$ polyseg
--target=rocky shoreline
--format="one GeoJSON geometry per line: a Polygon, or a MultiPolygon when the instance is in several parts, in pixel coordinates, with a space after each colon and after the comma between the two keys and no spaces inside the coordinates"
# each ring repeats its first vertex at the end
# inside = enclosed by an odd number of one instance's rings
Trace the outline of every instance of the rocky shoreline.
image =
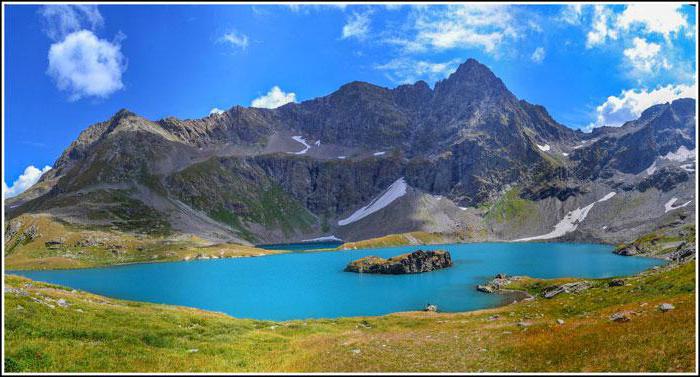
{"type": "Polygon", "coordinates": [[[523,301],[529,301],[536,298],[526,291],[505,288],[513,282],[524,278],[520,276],[509,276],[500,272],[492,280],[485,284],[476,286],[476,290],[488,294],[499,294],[505,296],[501,305],[507,305],[523,301]]]}

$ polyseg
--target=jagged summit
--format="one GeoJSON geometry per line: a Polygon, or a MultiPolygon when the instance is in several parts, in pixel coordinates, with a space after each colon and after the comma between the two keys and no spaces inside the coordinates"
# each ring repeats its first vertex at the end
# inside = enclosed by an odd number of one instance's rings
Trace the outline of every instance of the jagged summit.
{"type": "Polygon", "coordinates": [[[113,121],[114,120],[118,120],[127,117],[131,116],[135,116],[137,115],[133,112],[125,108],[123,108],[119,110],[112,116],[113,121]]]}
{"type": "Polygon", "coordinates": [[[503,82],[486,66],[473,59],[468,59],[465,63],[461,64],[455,72],[451,74],[448,78],[437,82],[434,89],[436,101],[444,101],[450,104],[454,104],[454,100],[471,101],[482,99],[487,97],[495,99],[500,98],[511,100],[515,100],[515,96],[508,90],[503,82]]]}

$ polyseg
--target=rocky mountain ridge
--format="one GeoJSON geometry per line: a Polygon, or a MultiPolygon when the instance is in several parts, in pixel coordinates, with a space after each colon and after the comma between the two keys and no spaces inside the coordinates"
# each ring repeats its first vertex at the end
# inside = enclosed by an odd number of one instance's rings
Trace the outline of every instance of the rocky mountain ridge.
{"type": "Polygon", "coordinates": [[[295,241],[333,234],[345,240],[359,240],[394,233],[421,231],[449,234],[472,240],[511,240],[549,234],[553,228],[566,230],[557,237],[610,242],[626,242],[660,224],[671,221],[694,222],[695,100],[682,99],[648,108],[639,118],[618,128],[602,128],[588,135],[568,128],[553,120],[544,107],[516,98],[487,67],[470,58],[447,78],[430,87],[423,81],[391,89],[361,82],[348,83],[330,95],[273,109],[234,107],[223,113],[186,121],[170,117],[152,122],[125,109],[82,132],[34,187],[4,204],[9,219],[25,213],[47,214],[80,227],[115,227],[115,231],[135,231],[121,226],[133,222],[132,214],[147,212],[167,223],[175,234],[193,234],[213,242],[264,243],[295,241]],[[351,223],[341,222],[372,205],[379,209],[351,223]],[[401,195],[390,194],[391,188],[400,179],[406,185],[401,195]],[[673,199],[689,205],[668,210],[664,204],[673,199]],[[606,202],[597,202],[613,191],[617,194],[606,202]]]}

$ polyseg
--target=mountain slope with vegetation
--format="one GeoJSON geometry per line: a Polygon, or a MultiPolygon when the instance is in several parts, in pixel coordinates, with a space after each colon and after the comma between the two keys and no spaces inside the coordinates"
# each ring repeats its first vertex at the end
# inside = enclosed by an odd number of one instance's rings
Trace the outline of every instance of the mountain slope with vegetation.
{"type": "Polygon", "coordinates": [[[467,59],[452,75],[430,87],[424,81],[389,89],[362,82],[351,82],[326,96],[273,109],[237,107],[199,119],[180,120],[172,117],[151,121],[125,109],[83,131],[35,186],[18,196],[5,201],[6,231],[20,216],[37,216],[68,225],[64,231],[108,230],[129,237],[198,238],[208,245],[233,244],[247,247],[257,244],[294,242],[333,235],[351,243],[396,234],[429,233],[463,241],[506,241],[537,238],[626,244],[666,223],[695,224],[695,100],[681,99],[647,108],[639,118],[617,128],[603,127],[589,134],[567,128],[553,119],[544,107],[516,98],[496,75],[475,59],[467,59]],[[405,184],[405,195],[394,197],[373,213],[350,222],[344,221],[381,198],[399,180],[405,184]]]}

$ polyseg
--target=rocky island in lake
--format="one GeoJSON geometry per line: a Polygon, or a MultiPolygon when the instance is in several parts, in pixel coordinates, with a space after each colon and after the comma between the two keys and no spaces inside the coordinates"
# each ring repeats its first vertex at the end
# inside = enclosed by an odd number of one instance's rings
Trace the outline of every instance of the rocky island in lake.
{"type": "Polygon", "coordinates": [[[411,253],[404,254],[386,259],[375,256],[369,256],[350,262],[344,270],[348,272],[386,274],[406,274],[428,272],[452,266],[452,260],[449,252],[442,250],[417,250],[411,253]]]}

